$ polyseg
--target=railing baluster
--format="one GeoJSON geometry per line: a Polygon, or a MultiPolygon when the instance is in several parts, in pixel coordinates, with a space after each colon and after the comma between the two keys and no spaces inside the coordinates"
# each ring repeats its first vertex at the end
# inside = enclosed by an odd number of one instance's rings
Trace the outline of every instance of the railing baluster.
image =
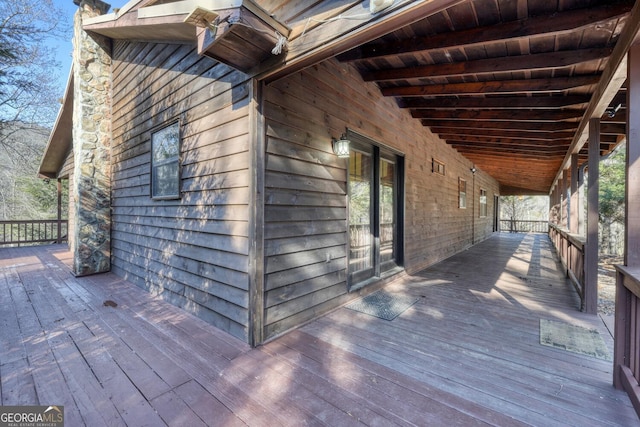
{"type": "MultiPolygon", "coordinates": [[[[0,245],[15,245],[19,246],[23,244],[52,243],[67,241],[66,237],[60,238],[55,231],[58,226],[58,219],[55,220],[34,220],[0,221],[1,228],[0,241],[0,245]]],[[[68,220],[60,220],[60,229],[68,230],[68,220]]],[[[66,231],[63,236],[66,236],[66,231]]]]}

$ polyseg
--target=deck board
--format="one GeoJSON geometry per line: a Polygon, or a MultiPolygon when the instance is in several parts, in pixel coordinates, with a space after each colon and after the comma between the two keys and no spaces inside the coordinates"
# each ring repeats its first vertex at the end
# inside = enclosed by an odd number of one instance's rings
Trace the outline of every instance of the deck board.
{"type": "Polygon", "coordinates": [[[578,312],[579,299],[560,269],[545,235],[500,234],[431,268],[390,283],[385,290],[419,298],[417,303],[390,322],[343,307],[255,349],[110,273],[76,279],[69,271],[69,253],[63,245],[0,249],[0,399],[3,405],[34,404],[63,404],[69,425],[81,425],[348,426],[439,426],[629,426],[639,422],[626,394],[612,388],[611,362],[544,346],[539,344],[539,320],[548,319],[598,329],[611,352],[613,342],[600,318],[578,312]],[[103,305],[108,299],[118,304],[114,307],[103,305]]]}

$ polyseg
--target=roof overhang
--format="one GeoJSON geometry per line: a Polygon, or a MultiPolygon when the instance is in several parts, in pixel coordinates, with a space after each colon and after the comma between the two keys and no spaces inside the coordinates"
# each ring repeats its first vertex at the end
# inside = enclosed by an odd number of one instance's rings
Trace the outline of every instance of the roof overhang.
{"type": "Polygon", "coordinates": [[[72,147],[73,107],[73,101],[74,97],[73,92],[74,80],[72,67],[70,71],[63,100],[53,129],[51,133],[38,169],[38,173],[41,177],[50,178],[56,178],[58,175],[72,147]]]}
{"type": "Polygon", "coordinates": [[[237,8],[242,6],[243,0],[185,0],[168,3],[157,4],[153,2],[136,0],[129,2],[121,9],[115,12],[88,19],[83,22],[83,29],[116,40],[137,40],[187,42],[196,42],[196,27],[183,21],[197,7],[218,11],[237,8]]]}
{"type": "Polygon", "coordinates": [[[594,118],[600,118],[627,79],[627,54],[632,45],[640,42],[640,2],[636,2],[633,7],[630,16],[609,60],[597,87],[578,128],[571,145],[549,191],[551,193],[559,180],[562,178],[564,171],[570,167],[572,154],[578,154],[588,141],[589,135],[589,121],[594,118]]]}

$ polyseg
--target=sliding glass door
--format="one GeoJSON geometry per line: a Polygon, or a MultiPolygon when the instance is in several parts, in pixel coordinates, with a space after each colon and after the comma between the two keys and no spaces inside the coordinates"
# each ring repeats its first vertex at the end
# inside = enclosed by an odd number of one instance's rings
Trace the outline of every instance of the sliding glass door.
{"type": "Polygon", "coordinates": [[[402,157],[388,150],[383,149],[357,134],[348,136],[352,142],[349,163],[349,264],[349,280],[351,288],[374,278],[379,277],[401,265],[401,240],[402,236],[400,224],[401,211],[402,157]]]}

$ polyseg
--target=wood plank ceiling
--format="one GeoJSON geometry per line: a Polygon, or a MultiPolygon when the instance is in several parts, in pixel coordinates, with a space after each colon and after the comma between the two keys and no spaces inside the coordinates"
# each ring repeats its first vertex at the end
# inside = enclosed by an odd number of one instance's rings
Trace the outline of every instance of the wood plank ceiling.
{"type": "MultiPolygon", "coordinates": [[[[356,65],[364,80],[376,83],[384,95],[396,98],[400,107],[408,109],[414,118],[500,182],[503,194],[548,194],[558,171],[561,166],[597,83],[633,5],[633,1],[585,0],[469,0],[340,55],[338,60],[356,65]]],[[[606,154],[625,137],[626,97],[623,87],[602,118],[601,154],[606,154]]],[[[586,148],[580,154],[580,163],[587,161],[586,148]]]]}

